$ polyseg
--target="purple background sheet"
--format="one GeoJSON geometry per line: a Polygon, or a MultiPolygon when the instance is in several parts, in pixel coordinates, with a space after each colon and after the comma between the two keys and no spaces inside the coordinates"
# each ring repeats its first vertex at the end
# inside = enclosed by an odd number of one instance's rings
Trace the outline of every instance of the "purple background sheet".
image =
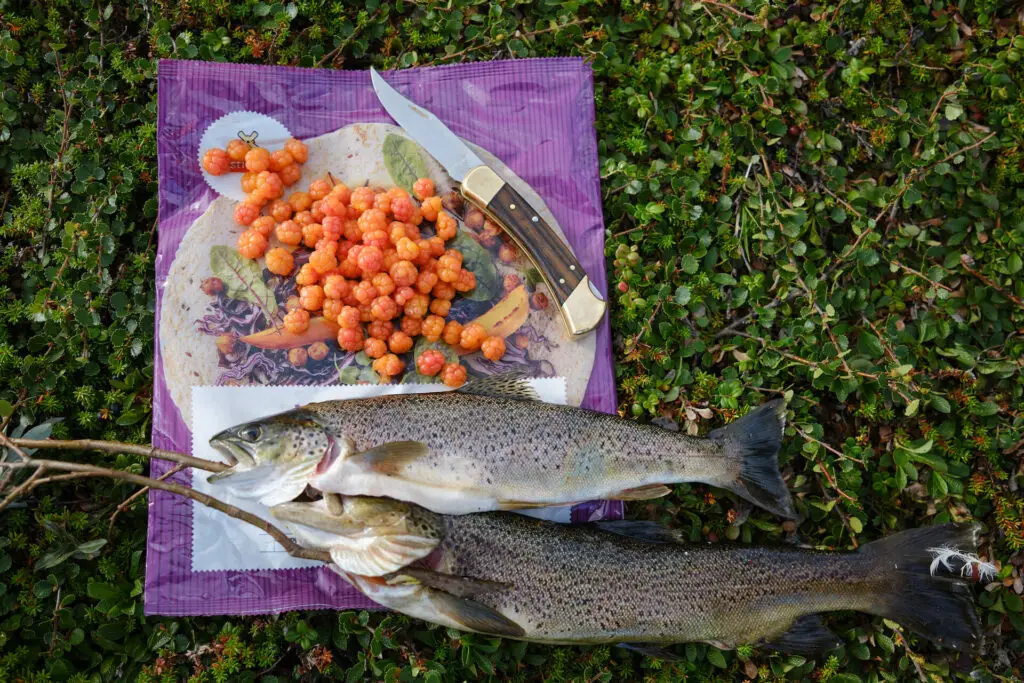
{"type": "MultiPolygon", "coordinates": [[[[579,58],[555,58],[485,62],[404,70],[384,74],[394,87],[431,111],[460,136],[490,151],[537,191],[557,219],[596,287],[607,294],[598,158],[595,132],[592,70],[579,58]]],[[[158,95],[159,238],[155,272],[157,281],[153,444],[160,448],[191,452],[191,434],[167,390],[160,351],[159,321],[165,282],[176,251],[186,231],[217,196],[202,179],[197,159],[199,141],[207,126],[222,115],[239,110],[257,111],[278,119],[299,139],[314,137],[356,122],[391,122],[372,90],[368,71],[340,71],[164,60],[159,63],[158,95]]],[[[286,570],[191,572],[191,502],[159,490],[149,493],[149,519],[144,612],[165,615],[264,614],[299,609],[378,608],[326,568],[286,570]]],[[[607,317],[598,330],[595,365],[582,406],[610,413],[617,409],[607,317]]],[[[578,505],[573,511],[573,521],[623,516],[621,501],[604,501],[578,505]]],[[[153,477],[168,471],[169,463],[153,460],[153,477]]],[[[189,486],[191,475],[181,472],[172,479],[189,486]]]]}

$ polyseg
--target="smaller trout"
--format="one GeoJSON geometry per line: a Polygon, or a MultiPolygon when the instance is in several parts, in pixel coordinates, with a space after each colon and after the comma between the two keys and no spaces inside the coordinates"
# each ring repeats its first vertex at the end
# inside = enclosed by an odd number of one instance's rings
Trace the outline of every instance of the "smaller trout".
{"type": "Polygon", "coordinates": [[[858,611],[894,620],[927,639],[964,652],[978,648],[980,631],[969,583],[959,577],[994,576],[994,569],[974,556],[979,530],[972,526],[944,525],[901,532],[863,546],[859,551],[845,554],[765,547],[685,545],[671,531],[651,522],[606,522],[584,525],[562,525],[502,512],[457,516],[436,515],[401,502],[379,500],[372,504],[347,498],[341,503],[347,528],[358,529],[361,516],[367,525],[359,531],[362,539],[373,536],[372,524],[381,519],[380,506],[391,506],[394,514],[377,529],[382,538],[418,526],[423,546],[415,553],[424,559],[382,576],[365,576],[354,571],[353,542],[340,540],[338,516],[325,501],[282,504],[271,509],[303,542],[324,549],[341,542],[348,548],[331,566],[369,598],[382,605],[423,620],[464,630],[550,644],[626,644],[665,657],[657,647],[700,640],[728,650],[743,644],[762,644],[793,652],[816,653],[834,648],[842,642],[824,627],[820,614],[835,611],[858,611]],[[317,543],[307,533],[332,530],[317,543]],[[940,566],[953,576],[932,575],[940,566]]]}
{"type": "Polygon", "coordinates": [[[454,514],[567,505],[594,499],[641,500],[670,494],[665,484],[696,482],[724,488],[781,517],[795,518],[792,500],[777,466],[786,406],[781,399],[770,402],[702,439],[607,414],[541,402],[523,376],[514,373],[474,380],[459,390],[314,403],[286,413],[227,429],[209,442],[238,463],[210,480],[232,484],[235,475],[258,496],[269,492],[275,503],[298,487],[298,469],[308,474],[308,484],[321,491],[346,495],[381,496],[412,502],[435,512],[454,514]],[[270,479],[263,490],[253,482],[262,476],[270,479]]]}

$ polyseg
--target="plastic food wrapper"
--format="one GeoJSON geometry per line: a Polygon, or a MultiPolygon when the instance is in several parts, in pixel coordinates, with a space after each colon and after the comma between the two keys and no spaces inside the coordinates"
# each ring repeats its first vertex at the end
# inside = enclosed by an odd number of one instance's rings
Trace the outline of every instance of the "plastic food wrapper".
{"type": "MultiPolygon", "coordinates": [[[[210,435],[227,426],[317,400],[439,389],[410,377],[382,386],[358,357],[333,346],[330,357],[297,369],[286,362],[284,351],[244,347],[226,351],[214,342],[225,330],[237,335],[263,332],[291,283],[270,277],[253,263],[236,257],[239,229],[230,215],[238,196],[227,183],[204,172],[199,161],[207,144],[222,146],[234,135],[275,150],[285,134],[305,140],[311,152],[295,191],[328,172],[349,184],[403,185],[410,166],[436,180],[439,194],[447,188],[443,170],[395,127],[374,95],[368,71],[336,71],[162,60],[158,80],[159,233],[156,273],[157,283],[153,442],[158,447],[216,459],[207,443],[210,435]],[[214,295],[202,289],[204,276],[221,277],[227,291],[214,295]]],[[[413,69],[383,74],[394,87],[438,116],[507,181],[530,199],[563,234],[600,292],[607,294],[592,77],[589,67],[578,58],[503,61],[413,69]]],[[[292,558],[261,531],[173,494],[153,490],[150,498],[145,599],[147,615],[264,614],[296,609],[377,607],[326,567],[292,558]]],[[[454,245],[488,272],[477,270],[477,289],[454,302],[449,317],[463,322],[486,314],[516,320],[515,339],[503,359],[495,364],[474,353],[462,358],[472,377],[525,368],[544,400],[614,413],[616,402],[608,320],[580,342],[568,341],[557,313],[535,304],[543,286],[522,261],[504,263],[460,234],[454,245]],[[522,276],[520,287],[502,289],[503,275],[522,276]]],[[[621,501],[595,501],[565,508],[530,512],[568,523],[622,517],[621,501]]],[[[205,484],[205,475],[187,470],[172,475],[172,480],[205,491],[264,517],[267,509],[205,484]]],[[[462,231],[471,227],[470,215],[452,209],[462,231]]],[[[169,462],[153,461],[153,477],[171,470],[169,462]]]]}

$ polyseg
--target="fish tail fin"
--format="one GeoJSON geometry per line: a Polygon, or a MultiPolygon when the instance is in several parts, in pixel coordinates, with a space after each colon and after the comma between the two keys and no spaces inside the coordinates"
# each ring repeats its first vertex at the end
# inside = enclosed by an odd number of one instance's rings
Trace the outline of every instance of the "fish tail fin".
{"type": "Polygon", "coordinates": [[[870,561],[870,572],[878,579],[871,612],[897,622],[928,640],[962,651],[975,652],[980,648],[982,638],[970,583],[965,578],[972,580],[995,574],[995,568],[973,555],[977,546],[979,529],[976,525],[947,524],[901,532],[863,546],[859,552],[870,561]],[[940,570],[957,578],[936,575],[940,570]]]}
{"type": "Polygon", "coordinates": [[[719,443],[727,455],[739,461],[739,477],[721,485],[734,493],[779,516],[790,519],[797,517],[790,494],[779,469],[778,458],[785,422],[785,400],[776,399],[761,406],[739,419],[724,427],[710,432],[708,438],[719,443]]]}

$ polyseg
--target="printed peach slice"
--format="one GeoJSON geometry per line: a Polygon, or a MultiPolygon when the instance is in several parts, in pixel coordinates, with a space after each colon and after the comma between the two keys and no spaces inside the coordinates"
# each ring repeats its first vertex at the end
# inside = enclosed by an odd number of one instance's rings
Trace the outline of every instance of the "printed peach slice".
{"type": "Polygon", "coordinates": [[[312,318],[306,331],[300,334],[292,334],[282,327],[278,328],[272,328],[240,338],[241,341],[262,349],[288,349],[309,345],[315,342],[336,339],[338,332],[340,328],[336,322],[320,316],[312,318]]]}
{"type": "MultiPolygon", "coordinates": [[[[488,335],[505,338],[516,332],[526,321],[530,312],[529,301],[525,285],[521,285],[511,291],[489,310],[471,322],[480,323],[485,329],[488,335]]],[[[467,355],[467,351],[458,348],[459,355],[467,355]]]]}

